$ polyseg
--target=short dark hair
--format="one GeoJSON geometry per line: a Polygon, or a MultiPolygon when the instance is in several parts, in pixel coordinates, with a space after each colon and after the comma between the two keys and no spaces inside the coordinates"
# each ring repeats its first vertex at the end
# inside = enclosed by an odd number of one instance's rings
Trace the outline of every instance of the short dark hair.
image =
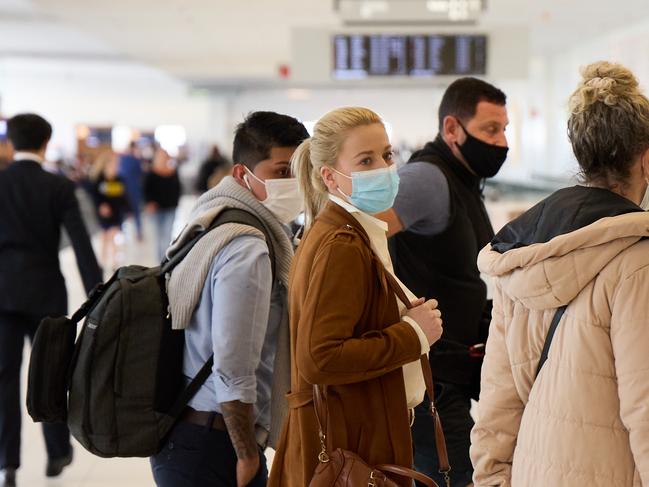
{"type": "Polygon", "coordinates": [[[46,143],[50,140],[52,133],[52,126],[42,117],[36,114],[28,113],[26,114],[18,114],[7,121],[7,136],[16,151],[26,150],[31,151],[36,151],[41,150],[46,143]]]}
{"type": "Polygon", "coordinates": [[[471,77],[463,77],[451,83],[445,92],[439,107],[438,115],[439,121],[439,131],[443,131],[443,122],[445,117],[450,115],[459,119],[463,122],[467,122],[475,115],[478,103],[482,101],[485,101],[499,105],[506,106],[506,96],[501,90],[490,84],[482,80],[471,77]]]}
{"type": "Polygon", "coordinates": [[[236,128],[233,146],[233,164],[242,163],[251,170],[261,161],[269,158],[272,147],[296,147],[309,137],[308,131],[300,121],[290,116],[267,111],[258,111],[249,114],[236,128]]]}

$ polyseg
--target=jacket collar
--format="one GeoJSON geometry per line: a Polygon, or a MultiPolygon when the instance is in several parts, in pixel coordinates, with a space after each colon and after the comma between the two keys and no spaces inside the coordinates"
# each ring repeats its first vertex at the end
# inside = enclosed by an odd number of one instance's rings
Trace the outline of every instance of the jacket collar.
{"type": "Polygon", "coordinates": [[[495,236],[491,243],[492,249],[502,253],[530,245],[548,242],[558,236],[571,233],[594,223],[604,218],[643,211],[639,206],[627,199],[609,190],[600,188],[580,186],[576,186],[559,190],[507,225],[495,236]]]}
{"type": "Polygon", "coordinates": [[[28,167],[32,169],[44,170],[42,164],[34,160],[28,159],[14,159],[8,166],[7,170],[12,169],[20,168],[21,167],[26,168],[28,167]]]}
{"type": "MultiPolygon", "coordinates": [[[[483,273],[498,279],[498,286],[507,296],[531,309],[542,309],[555,308],[568,304],[606,268],[615,259],[627,249],[643,239],[649,238],[649,214],[642,211],[634,211],[629,213],[606,217],[571,232],[559,235],[546,242],[541,242],[514,248],[503,253],[493,249],[489,245],[483,249],[478,258],[478,267],[483,273]]],[[[611,271],[620,279],[628,270],[642,266],[643,262],[638,262],[639,254],[638,253],[617,262],[617,270],[611,271]]],[[[558,224],[560,215],[550,215],[558,224]]]]}
{"type": "Polygon", "coordinates": [[[346,210],[350,214],[354,215],[355,219],[360,221],[364,228],[367,228],[367,225],[376,226],[387,234],[389,228],[387,223],[369,214],[362,211],[353,205],[347,202],[341,198],[331,194],[329,194],[329,199],[346,210]]]}
{"type": "Polygon", "coordinates": [[[343,228],[347,227],[354,230],[358,233],[368,246],[370,246],[370,239],[367,233],[359,221],[355,218],[346,210],[337,204],[329,200],[325,207],[316,218],[316,221],[321,221],[342,229],[343,228]]]}
{"type": "Polygon", "coordinates": [[[432,155],[444,162],[450,171],[466,186],[470,189],[482,192],[481,184],[483,180],[481,177],[473,174],[465,167],[464,163],[455,156],[448,145],[439,133],[434,141],[427,143],[422,150],[415,152],[411,157],[410,161],[414,162],[418,161],[418,157],[428,155],[432,155]]]}
{"type": "Polygon", "coordinates": [[[15,161],[32,161],[41,164],[44,162],[43,158],[35,153],[26,151],[15,151],[13,159],[15,161]]]}

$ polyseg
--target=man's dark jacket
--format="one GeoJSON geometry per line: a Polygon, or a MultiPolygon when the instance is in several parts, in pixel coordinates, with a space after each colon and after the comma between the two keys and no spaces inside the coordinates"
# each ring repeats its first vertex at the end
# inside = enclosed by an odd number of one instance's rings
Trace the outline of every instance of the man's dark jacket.
{"type": "Polygon", "coordinates": [[[39,317],[67,314],[67,294],[64,280],[59,263],[59,250],[62,225],[66,229],[75,252],[80,273],[87,293],[103,278],[94,253],[76,198],[74,184],[66,178],[46,172],[39,163],[30,160],[14,161],[6,170],[0,172],[0,312],[14,312],[39,317]]]}
{"type": "Polygon", "coordinates": [[[405,285],[417,296],[437,299],[444,323],[444,332],[441,341],[434,346],[430,355],[433,372],[437,380],[469,387],[471,394],[476,395],[479,384],[481,360],[470,357],[468,348],[485,340],[484,334],[489,313],[486,284],[482,281],[477,265],[478,252],[493,238],[494,234],[483,200],[480,178],[470,173],[454,155],[442,138],[438,136],[436,140],[427,144],[423,149],[413,154],[409,162],[427,162],[438,167],[446,177],[449,186],[451,214],[447,228],[441,233],[433,236],[420,235],[407,230],[397,234],[390,239],[390,250],[396,274],[405,285]]]}

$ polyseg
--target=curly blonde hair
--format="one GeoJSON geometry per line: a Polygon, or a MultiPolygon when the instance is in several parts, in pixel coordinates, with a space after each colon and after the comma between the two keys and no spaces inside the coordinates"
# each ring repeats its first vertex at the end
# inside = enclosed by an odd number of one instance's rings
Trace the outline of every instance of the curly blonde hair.
{"type": "Polygon", "coordinates": [[[637,80],[631,71],[619,64],[602,61],[587,66],[581,70],[582,80],[570,98],[569,103],[570,116],[568,122],[568,135],[581,170],[582,179],[586,182],[595,182],[603,184],[610,188],[627,183],[631,169],[638,156],[649,148],[649,100],[641,91],[637,80]]]}

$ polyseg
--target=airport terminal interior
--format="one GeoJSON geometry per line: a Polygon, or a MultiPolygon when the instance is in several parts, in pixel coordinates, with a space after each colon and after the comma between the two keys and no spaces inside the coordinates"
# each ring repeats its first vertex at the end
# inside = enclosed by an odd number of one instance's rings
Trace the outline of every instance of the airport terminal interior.
{"type": "MultiPolygon", "coordinates": [[[[121,265],[156,266],[168,246],[194,216],[193,209],[201,195],[219,185],[241,161],[233,160],[233,138],[238,126],[251,112],[270,111],[295,117],[312,136],[319,118],[338,107],[365,107],[376,113],[383,122],[399,171],[414,154],[443,130],[438,121],[438,108],[449,85],[462,77],[476,77],[506,93],[508,155],[499,172],[480,181],[480,191],[495,233],[557,190],[583,183],[583,174],[568,136],[571,96],[582,79],[580,69],[599,60],[620,63],[634,74],[641,87],[649,87],[649,2],[645,0],[315,0],[117,0],[0,0],[0,172],[10,170],[16,152],[10,141],[11,117],[26,113],[38,114],[51,124],[52,132],[42,163],[44,170],[70,180],[105,280],[121,265]],[[178,196],[165,212],[143,200],[137,222],[129,187],[121,200],[105,192],[107,175],[125,160],[137,162],[141,179],[154,172],[159,162],[178,177],[178,196]]],[[[15,485],[27,487],[151,487],[156,485],[147,458],[102,458],[92,454],[73,439],[74,460],[56,477],[45,477],[47,454],[40,425],[32,421],[25,407],[30,342],[25,340],[21,373],[22,436],[21,459],[15,485]]],[[[74,312],[87,298],[68,233],[64,232],[59,246],[60,267],[68,290],[68,312],[74,312]]],[[[633,481],[610,481],[606,486],[649,486],[648,462],[633,481]]],[[[494,293],[493,277],[482,274],[490,300],[494,293]]],[[[265,449],[269,471],[275,451],[265,449]]],[[[302,214],[290,228],[297,229],[306,220],[302,214]]],[[[478,417],[477,401],[471,400],[471,415],[478,417]]],[[[585,482],[555,484],[559,486],[595,485],[585,482]]],[[[0,246],[0,281],[5,266],[0,246]]],[[[518,485],[514,483],[479,483],[474,485],[518,485]]],[[[642,455],[649,451],[646,435],[642,455]]]]}

